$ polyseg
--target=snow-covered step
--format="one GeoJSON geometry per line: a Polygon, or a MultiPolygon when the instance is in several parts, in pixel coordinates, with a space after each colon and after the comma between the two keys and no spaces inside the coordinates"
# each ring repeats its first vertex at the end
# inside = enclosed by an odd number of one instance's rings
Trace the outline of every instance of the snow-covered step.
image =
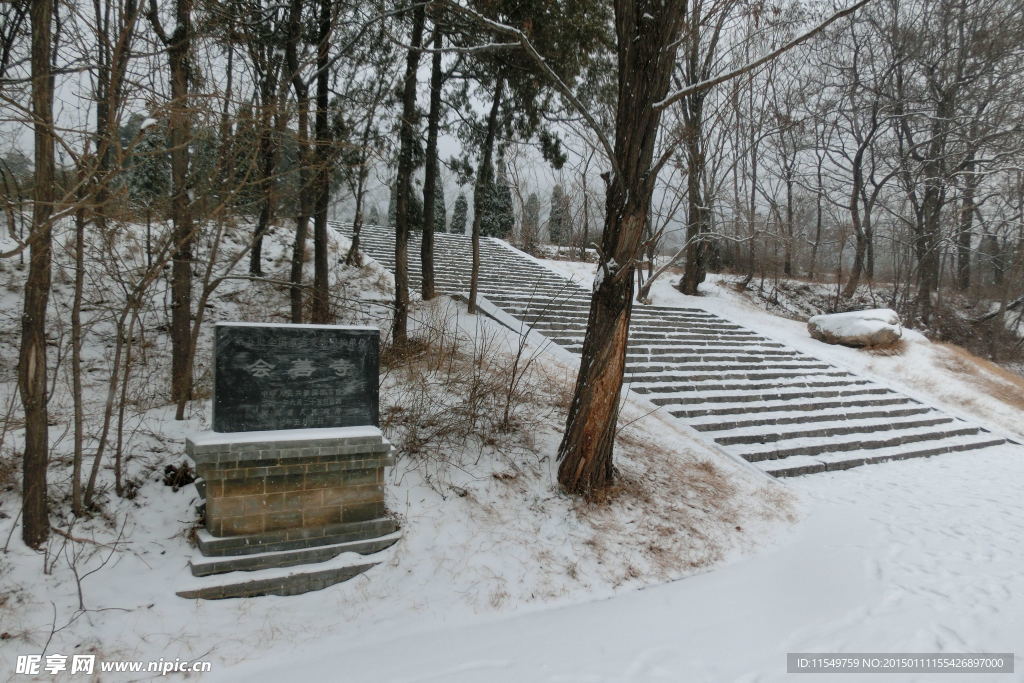
{"type": "Polygon", "coordinates": [[[825,439],[816,436],[787,441],[783,447],[776,443],[766,444],[760,446],[744,445],[744,450],[741,455],[750,462],[781,459],[799,455],[815,455],[860,450],[872,450],[896,447],[928,441],[941,441],[956,437],[977,435],[982,432],[982,428],[961,423],[962,426],[944,426],[937,429],[930,427],[904,429],[896,433],[872,436],[857,440],[825,439]]]}
{"type": "Polygon", "coordinates": [[[843,411],[850,408],[865,407],[901,406],[913,403],[913,400],[896,394],[857,398],[842,398],[829,400],[799,401],[787,400],[767,401],[761,404],[745,402],[722,404],[687,402],[685,408],[668,409],[671,415],[688,419],[715,416],[739,416],[754,413],[760,414],[779,411],[804,412],[831,411],[843,411]]]}
{"type": "Polygon", "coordinates": [[[776,477],[799,476],[829,471],[838,471],[869,464],[878,464],[892,461],[971,451],[977,451],[1003,445],[1007,442],[984,431],[976,435],[956,438],[949,438],[938,441],[918,443],[912,446],[901,446],[882,448],[873,448],[851,451],[831,456],[796,456],[780,460],[770,460],[758,464],[762,469],[776,477]]]}
{"type": "Polygon", "coordinates": [[[955,418],[932,412],[931,416],[919,416],[908,418],[894,418],[890,416],[869,418],[848,416],[844,419],[824,422],[814,426],[804,423],[786,425],[787,429],[777,429],[777,424],[768,430],[764,426],[736,428],[711,434],[713,439],[721,445],[762,444],[787,442],[791,440],[825,437],[847,436],[857,434],[866,434],[873,435],[891,431],[954,424],[955,418]]]}
{"type": "Polygon", "coordinates": [[[344,553],[354,553],[360,555],[369,555],[388,548],[401,538],[401,533],[397,532],[376,538],[288,550],[256,553],[234,556],[207,557],[200,555],[190,561],[190,568],[194,576],[207,576],[238,571],[253,571],[324,562],[344,553]]]}
{"type": "Polygon", "coordinates": [[[685,368],[659,373],[647,373],[632,371],[627,372],[627,381],[633,385],[663,383],[677,384],[682,383],[697,383],[711,381],[739,381],[762,382],[771,380],[780,382],[823,381],[830,379],[855,379],[856,375],[836,370],[755,371],[740,371],[688,372],[685,368]]]}
{"type": "Polygon", "coordinates": [[[639,393],[656,396],[661,394],[676,393],[729,392],[762,392],[780,388],[791,389],[812,389],[863,386],[871,384],[868,380],[839,378],[825,379],[818,381],[808,381],[805,377],[790,381],[759,382],[746,380],[735,380],[724,384],[721,379],[709,381],[695,381],[684,384],[678,383],[666,383],[654,381],[643,382],[629,381],[630,389],[639,393]]]}
{"type": "MultiPolygon", "coordinates": [[[[890,458],[889,447],[926,454],[947,446],[965,450],[1000,440],[942,412],[701,309],[635,305],[632,313],[625,379],[629,387],[739,456],[753,450],[757,459],[770,452],[784,460],[758,460],[788,473],[824,471],[823,456],[806,454],[807,442],[817,441],[820,452],[837,460],[828,467],[839,468],[868,459],[847,455],[855,448],[890,458]]],[[[481,295],[522,323],[522,330],[533,330],[573,353],[581,352],[590,311],[590,284],[564,278],[503,243],[489,238],[480,241],[482,268],[479,284],[481,295]]],[[[435,237],[436,279],[440,290],[458,294],[469,289],[471,262],[468,237],[438,233],[435,237]]],[[[364,250],[389,268],[394,262],[394,231],[371,227],[364,232],[364,250]]],[[[409,243],[412,281],[417,284],[419,235],[413,234],[409,243]]]]}
{"type": "Polygon", "coordinates": [[[657,362],[627,362],[626,372],[628,376],[645,373],[687,371],[693,373],[702,373],[719,371],[726,372],[753,372],[769,370],[793,370],[798,371],[827,370],[833,367],[823,362],[813,363],[805,361],[787,362],[750,362],[744,363],[732,362],[728,363],[692,364],[685,366],[665,362],[662,358],[657,362]]]}
{"type": "Polygon", "coordinates": [[[916,415],[923,415],[935,412],[933,408],[921,405],[909,404],[905,406],[884,406],[880,408],[865,407],[861,408],[847,407],[840,413],[828,412],[812,413],[787,410],[759,412],[757,417],[731,420],[718,417],[710,421],[691,420],[690,424],[694,429],[704,432],[724,432],[751,427],[763,428],[769,426],[812,424],[819,422],[831,422],[837,419],[837,415],[844,415],[849,419],[885,418],[892,419],[916,415]]]}
{"type": "Polygon", "coordinates": [[[295,567],[280,567],[198,577],[185,582],[176,593],[180,597],[192,599],[221,599],[269,595],[288,596],[318,590],[346,581],[367,571],[381,562],[384,558],[369,561],[363,556],[353,553],[344,553],[318,564],[295,567]]]}
{"type": "MultiPolygon", "coordinates": [[[[895,393],[887,388],[870,385],[839,389],[779,391],[751,392],[742,390],[705,393],[697,398],[702,403],[726,403],[731,404],[757,402],[764,403],[775,401],[808,400],[887,395],[895,393]]],[[[655,405],[668,406],[680,404],[689,405],[695,401],[694,396],[685,390],[676,388],[672,393],[660,394],[649,399],[655,405]]]]}

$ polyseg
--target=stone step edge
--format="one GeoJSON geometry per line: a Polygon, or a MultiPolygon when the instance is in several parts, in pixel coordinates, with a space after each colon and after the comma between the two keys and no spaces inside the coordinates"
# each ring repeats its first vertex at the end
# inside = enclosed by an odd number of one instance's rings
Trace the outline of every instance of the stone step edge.
{"type": "Polygon", "coordinates": [[[353,553],[364,556],[380,552],[397,542],[402,536],[400,530],[377,538],[314,546],[292,550],[274,551],[241,555],[231,555],[208,557],[200,555],[192,558],[189,563],[192,574],[198,577],[222,574],[239,571],[250,572],[264,569],[316,564],[322,563],[344,553],[353,553]]]}
{"type": "Polygon", "coordinates": [[[361,522],[346,522],[318,527],[288,529],[247,535],[218,537],[211,534],[205,529],[198,529],[196,535],[197,547],[205,557],[220,557],[302,549],[348,542],[374,539],[395,532],[399,528],[397,522],[388,516],[361,522]]]}
{"type": "Polygon", "coordinates": [[[340,556],[312,568],[304,567],[271,568],[242,573],[247,576],[245,581],[230,581],[237,573],[190,578],[176,593],[179,597],[190,599],[221,599],[270,595],[284,596],[295,595],[322,589],[358,576],[387,559],[383,558],[370,562],[361,557],[353,561],[350,557],[340,556]]]}
{"type": "MultiPolygon", "coordinates": [[[[766,473],[778,478],[801,476],[826,472],[839,471],[867,465],[884,463],[899,460],[928,457],[983,449],[1006,444],[1011,442],[1000,437],[996,437],[988,440],[971,443],[963,443],[868,457],[857,457],[835,461],[819,461],[815,464],[810,464],[770,469],[763,469],[766,473]]],[[[769,462],[785,462],[783,460],[769,462]]]]}

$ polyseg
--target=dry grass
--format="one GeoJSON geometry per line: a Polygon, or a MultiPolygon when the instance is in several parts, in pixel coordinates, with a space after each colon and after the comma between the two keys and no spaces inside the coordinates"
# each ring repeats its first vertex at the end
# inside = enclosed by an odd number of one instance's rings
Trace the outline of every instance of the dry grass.
{"type": "Polygon", "coordinates": [[[902,338],[892,343],[872,346],[862,347],[861,350],[875,356],[899,356],[904,354],[907,348],[907,344],[902,338]]]}
{"type": "Polygon", "coordinates": [[[976,356],[961,347],[952,344],[940,343],[935,345],[939,350],[940,363],[947,369],[976,385],[988,395],[1016,409],[1024,411],[1024,378],[1017,375],[989,361],[976,356]]]}
{"type": "Polygon", "coordinates": [[[742,532],[744,520],[795,520],[796,514],[790,495],[783,486],[771,483],[753,491],[738,483],[733,475],[712,462],[697,459],[684,452],[668,451],[630,429],[617,438],[618,475],[614,485],[576,503],[574,512],[597,532],[589,542],[596,557],[614,556],[620,549],[604,539],[631,538],[647,565],[643,571],[633,566],[620,566],[616,582],[623,583],[640,575],[665,581],[714,565],[736,546],[738,535],[731,531],[742,532]]]}

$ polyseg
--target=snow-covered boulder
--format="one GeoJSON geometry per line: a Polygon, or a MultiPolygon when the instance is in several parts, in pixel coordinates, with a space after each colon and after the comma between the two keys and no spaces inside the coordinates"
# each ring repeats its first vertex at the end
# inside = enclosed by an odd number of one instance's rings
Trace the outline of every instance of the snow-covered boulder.
{"type": "Polygon", "coordinates": [[[832,314],[817,315],[808,320],[808,330],[813,338],[831,344],[838,344],[855,347],[888,345],[897,342],[902,336],[902,325],[896,312],[890,309],[871,309],[866,310],[832,314]]]}

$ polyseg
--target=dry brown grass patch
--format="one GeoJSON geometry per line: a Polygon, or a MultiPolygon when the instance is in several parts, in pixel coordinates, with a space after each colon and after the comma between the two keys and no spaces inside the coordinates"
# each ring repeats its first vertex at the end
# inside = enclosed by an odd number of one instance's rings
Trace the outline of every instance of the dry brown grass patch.
{"type": "Polygon", "coordinates": [[[1017,375],[989,361],[974,355],[963,348],[952,344],[939,343],[940,361],[945,368],[956,373],[981,389],[988,395],[1016,409],[1024,410],[1024,378],[1017,375]]]}
{"type": "Polygon", "coordinates": [[[887,344],[863,347],[861,350],[872,355],[879,356],[898,356],[903,355],[907,348],[907,344],[904,339],[899,339],[893,343],[887,344]]]}

